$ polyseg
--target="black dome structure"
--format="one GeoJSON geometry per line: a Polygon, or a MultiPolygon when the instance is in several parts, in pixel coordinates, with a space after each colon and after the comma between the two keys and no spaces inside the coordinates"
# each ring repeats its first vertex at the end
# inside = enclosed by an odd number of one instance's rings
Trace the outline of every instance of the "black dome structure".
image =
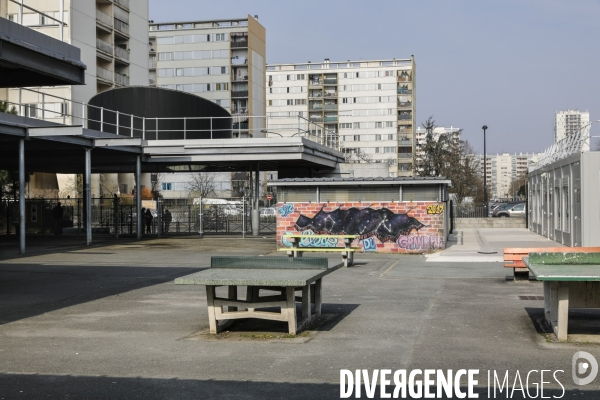
{"type": "Polygon", "coordinates": [[[87,109],[88,115],[88,128],[100,131],[150,140],[224,139],[233,138],[231,114],[222,107],[207,99],[188,93],[162,88],[136,86],[114,89],[98,94],[89,101],[87,109]]]}

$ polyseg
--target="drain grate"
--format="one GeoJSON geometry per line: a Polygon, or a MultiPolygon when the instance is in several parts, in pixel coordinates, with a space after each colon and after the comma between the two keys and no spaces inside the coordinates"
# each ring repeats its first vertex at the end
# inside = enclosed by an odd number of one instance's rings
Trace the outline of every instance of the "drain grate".
{"type": "Polygon", "coordinates": [[[530,295],[521,295],[517,296],[519,300],[544,300],[544,296],[530,295]]]}

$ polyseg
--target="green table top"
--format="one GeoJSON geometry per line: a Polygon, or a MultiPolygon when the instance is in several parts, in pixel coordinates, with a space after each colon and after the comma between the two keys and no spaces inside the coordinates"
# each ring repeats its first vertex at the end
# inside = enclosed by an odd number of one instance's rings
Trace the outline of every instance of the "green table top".
{"type": "Polygon", "coordinates": [[[212,286],[277,286],[281,287],[296,286],[305,286],[342,267],[344,262],[334,260],[330,260],[326,270],[314,269],[265,269],[251,268],[245,269],[213,268],[175,279],[175,284],[207,285],[212,286]]]}
{"type": "Polygon", "coordinates": [[[528,257],[524,257],[523,260],[525,264],[538,280],[543,281],[600,281],[600,265],[590,264],[579,265],[575,264],[530,264],[528,257]]]}

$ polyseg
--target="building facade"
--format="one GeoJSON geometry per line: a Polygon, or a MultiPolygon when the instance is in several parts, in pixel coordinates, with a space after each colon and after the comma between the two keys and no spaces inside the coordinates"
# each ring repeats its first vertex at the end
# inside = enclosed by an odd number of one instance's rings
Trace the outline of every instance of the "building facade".
{"type": "Polygon", "coordinates": [[[568,110],[566,111],[557,111],[555,115],[554,125],[555,133],[555,143],[573,134],[577,133],[590,122],[589,112],[581,112],[577,110],[568,110]]]}
{"type": "MultiPolygon", "coordinates": [[[[24,7],[9,1],[4,1],[0,10],[0,16],[8,19],[75,46],[81,50],[81,60],[87,67],[85,74],[86,85],[76,86],[59,86],[30,88],[36,92],[25,89],[9,89],[5,95],[10,102],[24,104],[19,113],[24,116],[44,119],[53,122],[69,124],[84,124],[80,117],[85,117],[83,103],[87,103],[94,95],[113,88],[148,84],[148,70],[147,57],[149,44],[148,37],[148,17],[149,13],[148,0],[23,0],[24,7]]],[[[133,174],[123,174],[119,177],[115,174],[107,174],[102,181],[98,175],[92,175],[92,196],[97,197],[125,186],[133,187],[133,174]]],[[[58,175],[56,180],[51,183],[46,179],[36,176],[34,182],[47,182],[43,185],[30,185],[32,190],[31,195],[35,195],[35,191],[57,190],[64,191],[75,177],[58,175]]],[[[150,187],[150,176],[144,173],[144,184],[150,187]]]]}
{"type": "MultiPolygon", "coordinates": [[[[422,152],[421,147],[426,144],[427,130],[422,127],[417,127],[415,131],[415,175],[421,175],[422,169],[423,168],[419,168],[419,163],[422,152]]],[[[457,145],[460,141],[460,134],[462,130],[460,128],[452,127],[449,128],[445,127],[435,127],[432,133],[433,137],[435,141],[439,140],[440,135],[445,134],[450,134],[457,145]]]]}
{"type": "Polygon", "coordinates": [[[481,174],[487,173],[488,197],[491,199],[507,199],[515,197],[521,185],[518,181],[526,179],[528,168],[537,161],[539,155],[532,153],[522,153],[516,154],[505,153],[501,154],[487,154],[487,167],[484,172],[483,154],[479,156],[481,174]]]}
{"type": "Polygon", "coordinates": [[[323,142],[334,147],[340,147],[350,161],[362,163],[383,163],[388,165],[388,177],[412,175],[415,129],[415,62],[412,56],[410,59],[368,60],[340,62],[331,62],[327,59],[320,63],[276,64],[267,66],[267,102],[268,132],[273,132],[282,136],[309,135],[323,138],[323,142]]]}
{"type": "Polygon", "coordinates": [[[189,92],[213,101],[228,110],[234,117],[234,137],[262,137],[265,126],[265,104],[266,30],[257,20],[257,16],[253,17],[248,14],[247,18],[220,20],[150,23],[149,81],[150,85],[189,92]]]}

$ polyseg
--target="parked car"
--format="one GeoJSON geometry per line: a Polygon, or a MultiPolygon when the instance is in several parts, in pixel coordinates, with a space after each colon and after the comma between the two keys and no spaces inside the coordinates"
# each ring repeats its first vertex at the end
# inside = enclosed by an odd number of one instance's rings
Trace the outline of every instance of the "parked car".
{"type": "Polygon", "coordinates": [[[525,203],[519,203],[515,204],[513,203],[509,203],[499,207],[493,211],[492,216],[493,217],[505,218],[508,217],[525,217],[525,203]]]}
{"type": "Polygon", "coordinates": [[[259,211],[261,217],[275,217],[276,215],[276,209],[273,207],[263,207],[265,208],[260,208],[259,211]]]}

